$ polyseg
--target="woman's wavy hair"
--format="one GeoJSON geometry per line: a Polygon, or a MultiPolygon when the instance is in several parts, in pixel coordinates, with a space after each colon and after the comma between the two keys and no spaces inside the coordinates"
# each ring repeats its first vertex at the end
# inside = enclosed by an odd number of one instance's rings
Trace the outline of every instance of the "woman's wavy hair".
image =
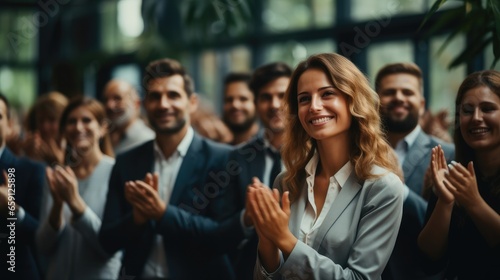
{"type": "MultiPolygon", "coordinates": [[[[73,111],[80,107],[84,107],[89,110],[96,119],[100,126],[107,125],[108,121],[106,117],[106,112],[104,107],[98,100],[91,98],[79,96],[72,99],[67,106],[63,112],[60,120],[60,124],[59,129],[61,135],[64,135],[64,131],[66,127],[69,115],[73,111]]],[[[109,133],[105,133],[103,137],[99,140],[99,145],[101,152],[113,158],[114,154],[109,133]]],[[[83,156],[74,154],[74,152],[79,152],[74,150],[71,154],[67,154],[66,162],[70,161],[73,162],[79,159],[69,158],[68,157],[78,157],[83,156]]]]}
{"type": "MultiPolygon", "coordinates": [[[[465,166],[471,161],[475,160],[475,152],[465,141],[460,128],[460,116],[461,104],[465,93],[472,89],[480,87],[487,87],[495,94],[500,97],[500,72],[495,70],[486,70],[473,73],[467,76],[460,86],[457,95],[455,103],[456,108],[455,113],[454,141],[455,147],[455,160],[465,166]]],[[[493,192],[498,196],[500,196],[500,175],[494,178],[495,184],[493,192]]]]}
{"type": "Polygon", "coordinates": [[[291,201],[296,200],[300,194],[302,183],[306,175],[305,170],[306,165],[313,155],[316,144],[316,140],[310,137],[303,128],[298,117],[298,103],[297,98],[298,82],[302,74],[309,69],[317,69],[324,72],[334,87],[345,94],[352,117],[350,132],[351,145],[350,160],[353,165],[356,176],[362,180],[377,178],[385,174],[371,174],[372,166],[377,165],[401,176],[393,150],[386,141],[386,137],[382,131],[379,110],[380,103],[378,95],[372,90],[367,79],[354,64],[343,56],[333,53],[315,54],[299,64],[292,74],[289,86],[286,93],[284,103],[285,112],[288,117],[288,123],[285,130],[285,140],[282,150],[282,155],[287,171],[283,180],[289,187],[291,201]]]}

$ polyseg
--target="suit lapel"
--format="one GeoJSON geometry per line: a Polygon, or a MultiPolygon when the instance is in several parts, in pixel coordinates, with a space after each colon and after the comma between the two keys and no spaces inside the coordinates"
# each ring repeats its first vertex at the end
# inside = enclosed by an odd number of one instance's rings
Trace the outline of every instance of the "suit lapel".
{"type": "Polygon", "coordinates": [[[205,176],[205,174],[197,174],[198,166],[204,163],[204,159],[205,155],[201,152],[202,148],[202,141],[200,137],[195,133],[191,144],[182,162],[181,166],[177,175],[176,179],[170,200],[169,204],[177,204],[181,194],[184,190],[186,185],[190,185],[192,181],[194,181],[201,176],[205,176]]]}
{"type": "MultiPolygon", "coordinates": [[[[15,158],[11,151],[5,146],[4,150],[0,158],[0,172],[3,170],[7,171],[8,168],[17,167],[13,164],[15,164],[15,158]]],[[[5,183],[3,177],[3,175],[0,179],[1,182],[5,183]]]]}
{"type": "Polygon", "coordinates": [[[358,181],[358,179],[354,171],[353,171],[339,193],[337,197],[334,201],[332,206],[328,212],[325,219],[320,227],[319,227],[317,235],[314,241],[312,247],[316,250],[318,250],[320,245],[329,229],[331,228],[343,212],[348,206],[361,189],[361,185],[358,181]]]}
{"type": "Polygon", "coordinates": [[[408,153],[405,158],[403,165],[403,171],[406,182],[417,168],[414,167],[418,166],[421,161],[425,156],[428,150],[429,150],[428,146],[430,145],[430,139],[421,131],[413,144],[409,149],[408,153]]]}
{"type": "Polygon", "coordinates": [[[305,210],[306,206],[307,192],[307,186],[305,186],[305,180],[302,185],[302,190],[298,200],[290,206],[290,210],[291,212],[289,222],[289,227],[291,232],[297,237],[299,237],[300,233],[300,227],[305,210]]]}

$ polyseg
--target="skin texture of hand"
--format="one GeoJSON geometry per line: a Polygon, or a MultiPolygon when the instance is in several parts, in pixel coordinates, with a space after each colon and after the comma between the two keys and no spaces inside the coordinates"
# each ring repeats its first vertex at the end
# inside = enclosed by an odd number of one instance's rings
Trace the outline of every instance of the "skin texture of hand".
{"type": "Polygon", "coordinates": [[[59,145],[54,138],[49,139],[49,142],[45,142],[38,133],[28,134],[28,135],[23,143],[23,149],[27,155],[31,158],[44,161],[50,164],[62,164],[64,160],[64,148],[59,145]]]}
{"type": "Polygon", "coordinates": [[[144,181],[137,180],[127,182],[125,188],[126,198],[132,205],[135,212],[134,217],[134,221],[138,224],[144,223],[147,219],[160,220],[166,210],[166,204],[160,197],[158,191],[158,182],[159,178],[157,173],[154,174],[148,173],[144,181]]]}
{"type": "Polygon", "coordinates": [[[268,239],[280,249],[286,258],[292,251],[298,239],[289,231],[288,224],[290,213],[290,203],[288,195],[288,191],[284,193],[282,199],[282,206],[278,203],[279,193],[276,189],[272,191],[256,179],[252,185],[253,190],[249,193],[249,202],[251,215],[258,234],[260,239],[261,236],[268,239]]]}
{"type": "Polygon", "coordinates": [[[449,189],[452,188],[451,184],[446,177],[446,174],[449,172],[443,150],[440,145],[432,149],[431,164],[431,169],[433,182],[436,194],[439,200],[446,204],[451,204],[456,200],[453,194],[449,189]]]}
{"type": "MultiPolygon", "coordinates": [[[[8,180],[8,176],[5,170],[3,170],[4,183],[0,186],[0,213],[3,217],[7,217],[8,215],[9,208],[8,201],[9,203],[8,196],[9,198],[8,190],[8,186],[7,184],[8,180]]],[[[15,206],[15,211],[17,211],[17,203],[15,206]]]]}
{"type": "Polygon", "coordinates": [[[467,169],[459,163],[453,162],[450,168],[449,174],[445,175],[447,179],[451,184],[448,188],[449,192],[454,196],[458,204],[468,209],[475,206],[480,204],[482,202],[482,198],[479,193],[475,174],[472,161],[468,163],[467,169]]]}
{"type": "Polygon", "coordinates": [[[78,188],[78,184],[76,176],[72,169],[68,166],[64,167],[58,165],[52,170],[47,172],[47,176],[49,180],[49,184],[54,201],[54,204],[58,203],[60,199],[61,200],[67,203],[71,210],[75,219],[81,216],[85,210],[86,204],[79,194],[78,188]]]}

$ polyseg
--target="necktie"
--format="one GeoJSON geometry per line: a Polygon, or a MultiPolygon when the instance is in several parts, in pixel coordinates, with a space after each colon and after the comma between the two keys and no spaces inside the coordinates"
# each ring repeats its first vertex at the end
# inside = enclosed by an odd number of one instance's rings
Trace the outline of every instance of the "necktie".
{"type": "Polygon", "coordinates": [[[267,150],[269,154],[272,158],[273,160],[273,164],[270,175],[269,180],[270,187],[272,188],[274,181],[277,176],[281,171],[281,156],[279,152],[274,151],[270,148],[267,149],[267,150]]]}

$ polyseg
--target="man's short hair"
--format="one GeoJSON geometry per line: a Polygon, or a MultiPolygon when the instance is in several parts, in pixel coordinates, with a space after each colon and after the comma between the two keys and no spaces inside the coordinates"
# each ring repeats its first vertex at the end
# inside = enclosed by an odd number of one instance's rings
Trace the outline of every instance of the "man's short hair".
{"type": "Polygon", "coordinates": [[[381,84],[382,79],[389,75],[398,74],[409,74],[415,76],[418,80],[423,95],[423,83],[422,72],[420,68],[415,64],[410,62],[404,63],[397,63],[389,64],[385,66],[379,70],[376,76],[375,83],[375,89],[378,94],[381,84]]]}
{"type": "Polygon", "coordinates": [[[6,110],[7,118],[10,119],[10,105],[8,100],[6,96],[1,92],[0,93],[0,100],[4,102],[6,106],[6,110]]]}
{"type": "Polygon", "coordinates": [[[270,82],[277,79],[281,77],[291,77],[292,70],[287,64],[280,62],[273,63],[267,64],[256,69],[253,74],[250,82],[249,86],[254,95],[256,101],[258,96],[260,89],[270,82]]]}
{"type": "Polygon", "coordinates": [[[238,72],[233,72],[226,75],[226,76],[224,80],[224,86],[226,86],[231,83],[238,82],[243,82],[247,84],[248,85],[252,77],[250,73],[238,72]]]}
{"type": "Polygon", "coordinates": [[[184,88],[188,96],[191,96],[194,91],[194,83],[191,78],[186,72],[183,66],[177,61],[169,58],[162,59],[153,61],[146,66],[145,71],[143,78],[143,84],[144,88],[147,88],[148,84],[151,80],[178,75],[182,76],[184,83],[184,88]]]}

